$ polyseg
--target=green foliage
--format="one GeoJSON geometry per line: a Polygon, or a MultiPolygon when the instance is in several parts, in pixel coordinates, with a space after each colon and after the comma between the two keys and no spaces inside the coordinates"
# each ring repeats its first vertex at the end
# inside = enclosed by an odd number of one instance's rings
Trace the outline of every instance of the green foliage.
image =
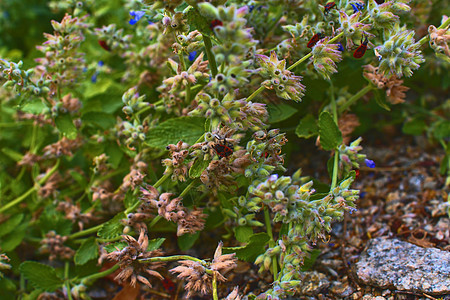
{"type": "Polygon", "coordinates": [[[75,264],[79,265],[83,265],[89,261],[98,257],[98,246],[95,238],[93,237],[87,239],[82,243],[80,247],[76,252],[74,259],[75,264]]]}
{"type": "Polygon", "coordinates": [[[332,150],[342,143],[342,135],[339,129],[333,119],[330,113],[326,112],[322,112],[319,117],[319,131],[320,141],[323,149],[328,150],[332,150]]]}
{"type": "Polygon", "coordinates": [[[21,274],[27,279],[36,287],[50,292],[54,291],[62,286],[63,281],[56,273],[55,269],[47,265],[32,261],[26,261],[21,264],[19,269],[21,274]]]}

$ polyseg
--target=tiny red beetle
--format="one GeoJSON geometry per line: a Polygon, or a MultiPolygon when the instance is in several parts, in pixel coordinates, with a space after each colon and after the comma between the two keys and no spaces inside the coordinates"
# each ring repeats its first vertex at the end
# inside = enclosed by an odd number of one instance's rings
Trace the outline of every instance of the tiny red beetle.
{"type": "Polygon", "coordinates": [[[368,40],[366,35],[364,41],[362,41],[360,46],[357,48],[353,54],[353,57],[358,59],[363,57],[367,49],[368,40]]]}
{"type": "Polygon", "coordinates": [[[227,157],[233,154],[233,146],[231,143],[227,142],[225,138],[223,139],[223,143],[218,143],[212,146],[220,158],[227,157]]]}
{"type": "Polygon", "coordinates": [[[111,51],[110,47],[107,45],[106,41],[102,40],[98,40],[99,45],[104,49],[107,51],[111,51]]]}
{"type": "Polygon", "coordinates": [[[336,6],[335,2],[329,2],[325,5],[324,10],[324,14],[327,15],[332,8],[336,6]]]}
{"type": "Polygon", "coordinates": [[[316,33],[310,40],[307,44],[307,46],[308,48],[312,48],[319,40],[323,38],[323,37],[322,33],[318,32],[320,33],[316,33]]]}
{"type": "Polygon", "coordinates": [[[210,27],[212,31],[215,27],[219,26],[223,26],[223,22],[221,20],[215,19],[211,21],[210,26],[210,27]]]}

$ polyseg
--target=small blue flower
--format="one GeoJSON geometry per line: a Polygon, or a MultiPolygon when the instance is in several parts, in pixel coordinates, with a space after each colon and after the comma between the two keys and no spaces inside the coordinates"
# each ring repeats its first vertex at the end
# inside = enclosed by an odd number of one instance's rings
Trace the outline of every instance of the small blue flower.
{"type": "Polygon", "coordinates": [[[343,48],[342,42],[341,44],[339,41],[337,50],[341,52],[345,51],[344,50],[344,46],[343,48]]]}
{"type": "Polygon", "coordinates": [[[371,168],[375,168],[375,166],[376,166],[374,161],[369,159],[365,159],[365,163],[367,167],[371,168]]]}
{"type": "Polygon", "coordinates": [[[189,54],[188,58],[190,62],[193,62],[194,61],[197,54],[197,51],[193,51],[190,53],[189,54]]]}
{"type": "Polygon", "coordinates": [[[129,22],[130,25],[133,25],[137,23],[145,14],[145,12],[143,11],[130,11],[129,14],[133,17],[129,22]]]}
{"type": "Polygon", "coordinates": [[[96,83],[97,81],[98,72],[97,71],[92,75],[91,80],[92,83],[96,83]]]}
{"type": "Polygon", "coordinates": [[[103,61],[99,61],[98,64],[99,68],[100,67],[104,65],[104,62],[103,61]]]}
{"type": "Polygon", "coordinates": [[[353,13],[357,13],[358,11],[362,11],[364,9],[364,5],[359,3],[355,3],[353,4],[354,3],[350,4],[352,7],[354,11],[353,12],[353,13]]]}

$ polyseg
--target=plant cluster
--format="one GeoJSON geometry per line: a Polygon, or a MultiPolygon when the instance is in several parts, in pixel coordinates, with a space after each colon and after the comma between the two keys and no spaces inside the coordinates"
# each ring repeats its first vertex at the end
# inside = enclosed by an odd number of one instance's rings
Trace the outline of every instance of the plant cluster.
{"type": "MultiPolygon", "coordinates": [[[[44,33],[44,42],[37,46],[33,57],[21,57],[0,47],[0,113],[2,132],[0,187],[2,196],[0,200],[0,284],[6,298],[41,299],[56,297],[67,299],[90,299],[89,293],[97,280],[118,271],[114,279],[121,284],[141,287],[142,293],[151,293],[156,286],[167,286],[168,277],[184,282],[186,299],[196,294],[215,299],[282,299],[300,293],[302,266],[319,240],[326,241],[334,222],[357,209],[358,191],[351,186],[361,168],[376,168],[375,163],[362,153],[362,138],[351,139],[352,133],[360,123],[357,116],[348,112],[362,103],[363,96],[373,92],[375,101],[384,110],[406,101],[407,79],[423,68],[429,68],[436,73],[448,72],[450,20],[444,15],[441,24],[431,25],[433,12],[408,1],[342,0],[328,3],[313,1],[254,1],[132,0],[119,5],[108,1],[49,1],[49,7],[62,16],[61,22],[51,21],[53,33],[44,33]],[[328,163],[329,181],[304,175],[293,164],[295,158],[306,154],[285,147],[299,139],[315,139],[318,148],[331,154],[328,163]],[[261,273],[270,272],[273,281],[269,289],[255,294],[227,284],[227,276],[237,265],[238,259],[255,264],[261,273]],[[209,232],[215,235],[216,252],[211,259],[175,253],[197,247],[209,232]],[[339,71],[356,68],[368,80],[358,92],[351,78],[343,85],[339,71]],[[428,25],[422,38],[418,35],[419,25],[428,25]],[[294,122],[295,133],[283,126],[294,122]],[[175,247],[168,237],[176,239],[179,250],[175,247]]],[[[426,132],[447,151],[441,169],[450,178],[449,121],[442,116],[449,108],[448,103],[418,117],[406,116],[405,131],[426,132]]],[[[439,1],[431,1],[434,8],[439,8],[439,1]]],[[[163,294],[175,292],[169,288],[163,294]]]]}

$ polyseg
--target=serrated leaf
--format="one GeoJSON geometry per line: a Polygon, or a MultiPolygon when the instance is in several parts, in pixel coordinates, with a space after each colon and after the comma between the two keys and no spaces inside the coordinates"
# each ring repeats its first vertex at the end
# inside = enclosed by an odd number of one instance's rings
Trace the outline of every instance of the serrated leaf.
{"type": "Polygon", "coordinates": [[[45,105],[41,99],[35,99],[31,101],[27,101],[23,106],[21,106],[20,110],[27,113],[38,114],[40,114],[47,110],[47,106],[45,105]]]}
{"type": "Polygon", "coordinates": [[[1,237],[11,232],[22,222],[24,215],[25,214],[17,214],[10,217],[10,218],[1,224],[0,225],[0,237],[1,237]]]}
{"type": "Polygon", "coordinates": [[[342,135],[338,127],[334,121],[330,113],[326,112],[322,112],[319,117],[319,127],[320,143],[324,150],[332,150],[342,143],[343,139],[342,140],[342,135]]]}
{"type": "Polygon", "coordinates": [[[41,232],[45,234],[50,231],[53,230],[62,236],[69,235],[72,230],[73,225],[71,221],[65,218],[63,214],[55,209],[55,207],[51,206],[47,206],[44,211],[41,215],[39,219],[39,223],[41,232]]]}
{"type": "Polygon", "coordinates": [[[189,170],[189,177],[193,179],[196,178],[200,177],[202,173],[208,166],[210,162],[211,161],[206,161],[201,157],[197,157],[189,170]]]}
{"type": "Polygon", "coordinates": [[[63,283],[63,280],[57,276],[55,269],[47,265],[32,261],[25,261],[20,265],[19,270],[22,275],[32,283],[35,287],[43,289],[47,291],[52,292],[61,287],[63,283]]]}
{"type": "Polygon", "coordinates": [[[119,251],[126,247],[129,244],[121,240],[121,242],[118,242],[114,243],[104,246],[104,249],[109,253],[116,251],[119,251]]]}
{"type": "Polygon", "coordinates": [[[319,128],[313,115],[309,114],[307,115],[301,119],[298,125],[295,130],[295,135],[296,133],[298,137],[302,138],[306,138],[306,139],[319,134],[319,128]]]}
{"type": "Polygon", "coordinates": [[[251,236],[247,245],[239,247],[223,247],[223,254],[236,253],[236,256],[240,259],[249,262],[254,262],[257,256],[261,254],[265,251],[265,246],[270,239],[267,233],[258,233],[251,236]]]}
{"type": "Polygon", "coordinates": [[[90,237],[82,243],[80,247],[75,254],[74,258],[75,264],[79,265],[83,265],[89,261],[98,257],[98,246],[95,238],[94,237],[90,237]]]}
{"type": "Polygon", "coordinates": [[[123,232],[123,227],[124,227],[120,221],[120,220],[126,218],[125,214],[123,212],[119,213],[113,218],[107,222],[103,224],[103,226],[99,229],[98,233],[97,233],[100,238],[109,239],[113,239],[119,237],[123,232]]]}
{"type": "Polygon", "coordinates": [[[172,144],[177,144],[180,140],[189,144],[195,143],[199,137],[203,135],[204,131],[203,127],[205,122],[205,118],[193,117],[181,117],[179,118],[170,119],[149,130],[147,134],[147,143],[149,146],[164,149],[167,145],[172,144]]]}
{"type": "Polygon", "coordinates": [[[249,242],[250,237],[253,235],[253,230],[251,226],[239,226],[235,228],[235,236],[238,241],[242,243],[246,243],[249,242]]]}
{"type": "Polygon", "coordinates": [[[196,232],[195,234],[185,234],[177,238],[177,242],[179,247],[182,251],[186,251],[190,249],[198,239],[200,235],[200,232],[196,232]]]}
{"type": "Polygon", "coordinates": [[[107,113],[103,112],[91,111],[82,115],[81,119],[82,119],[83,123],[89,124],[94,124],[104,130],[110,129],[114,127],[116,123],[116,120],[112,114],[107,113]]]}
{"type": "Polygon", "coordinates": [[[158,249],[159,249],[162,244],[166,239],[164,238],[158,238],[150,240],[147,249],[147,251],[152,251],[158,249]]]}
{"type": "Polygon", "coordinates": [[[66,137],[73,140],[77,137],[77,130],[70,115],[71,114],[61,114],[55,118],[55,122],[56,126],[61,133],[66,137]]]}
{"type": "Polygon", "coordinates": [[[24,238],[26,233],[26,230],[28,226],[28,222],[22,222],[21,224],[16,227],[13,231],[6,235],[2,237],[2,240],[0,244],[1,248],[2,251],[7,252],[13,251],[16,247],[20,245],[24,238]]]}
{"type": "Polygon", "coordinates": [[[297,109],[287,104],[281,103],[279,104],[269,104],[267,105],[267,109],[269,114],[269,118],[268,119],[269,123],[275,123],[280,122],[287,119],[293,115],[297,112],[297,109]]]}
{"type": "Polygon", "coordinates": [[[427,126],[426,122],[424,120],[418,119],[412,119],[404,124],[402,128],[403,133],[407,134],[416,135],[421,135],[425,130],[427,126]]]}

